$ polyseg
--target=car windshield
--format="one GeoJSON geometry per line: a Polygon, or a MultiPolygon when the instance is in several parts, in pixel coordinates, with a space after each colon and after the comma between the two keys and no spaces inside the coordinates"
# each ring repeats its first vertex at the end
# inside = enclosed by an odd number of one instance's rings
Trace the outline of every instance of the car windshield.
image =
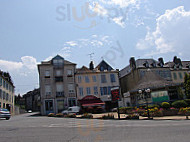
{"type": "Polygon", "coordinates": [[[6,109],[0,109],[0,111],[9,111],[6,109]]]}

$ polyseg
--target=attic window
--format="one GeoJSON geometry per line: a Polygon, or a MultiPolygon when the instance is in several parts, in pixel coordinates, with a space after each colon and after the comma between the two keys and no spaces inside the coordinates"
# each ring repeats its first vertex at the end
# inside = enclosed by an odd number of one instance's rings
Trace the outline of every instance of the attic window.
{"type": "Polygon", "coordinates": [[[143,64],[146,68],[149,68],[149,65],[147,61],[143,64]]]}
{"type": "Polygon", "coordinates": [[[100,71],[104,71],[104,67],[102,65],[100,68],[100,71]]]}

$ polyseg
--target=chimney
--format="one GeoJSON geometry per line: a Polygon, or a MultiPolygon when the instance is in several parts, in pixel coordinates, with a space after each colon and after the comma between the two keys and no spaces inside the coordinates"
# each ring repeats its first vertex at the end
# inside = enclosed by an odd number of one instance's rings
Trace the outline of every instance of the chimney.
{"type": "Polygon", "coordinates": [[[136,68],[136,64],[135,57],[131,57],[129,63],[130,61],[130,66],[133,70],[134,69],[136,68]]]}
{"type": "Polygon", "coordinates": [[[163,66],[164,65],[164,61],[162,57],[158,59],[160,67],[161,66],[163,66]]]}
{"type": "Polygon", "coordinates": [[[92,60],[89,65],[89,69],[92,70],[94,69],[94,64],[92,60]]]}

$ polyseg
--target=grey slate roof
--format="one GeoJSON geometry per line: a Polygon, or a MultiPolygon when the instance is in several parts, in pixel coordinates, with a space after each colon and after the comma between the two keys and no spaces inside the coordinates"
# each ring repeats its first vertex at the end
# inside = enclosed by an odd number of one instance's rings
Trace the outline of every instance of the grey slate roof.
{"type": "Polygon", "coordinates": [[[160,88],[168,86],[172,86],[177,85],[171,81],[168,81],[156,74],[150,70],[148,70],[142,78],[132,90],[129,91],[131,92],[135,92],[139,90],[140,89],[144,89],[148,88],[153,89],[160,88]]]}

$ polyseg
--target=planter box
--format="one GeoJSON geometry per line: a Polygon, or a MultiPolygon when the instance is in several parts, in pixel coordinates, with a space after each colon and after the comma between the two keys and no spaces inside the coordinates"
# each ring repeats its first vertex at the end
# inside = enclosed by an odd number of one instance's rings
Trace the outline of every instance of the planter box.
{"type": "Polygon", "coordinates": [[[179,110],[163,110],[163,115],[166,116],[173,116],[178,115],[179,110]]]}

